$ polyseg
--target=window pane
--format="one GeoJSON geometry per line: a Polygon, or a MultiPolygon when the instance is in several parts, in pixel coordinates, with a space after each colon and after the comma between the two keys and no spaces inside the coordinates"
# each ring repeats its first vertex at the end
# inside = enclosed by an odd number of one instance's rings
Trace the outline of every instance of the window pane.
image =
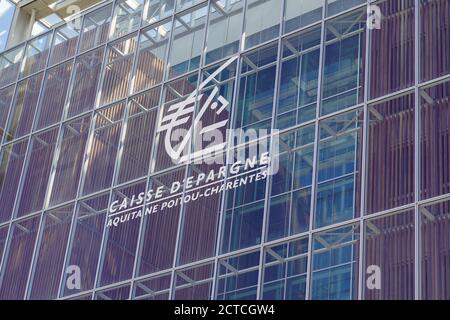
{"type": "Polygon", "coordinates": [[[313,246],[312,287],[311,298],[315,300],[348,300],[357,299],[359,251],[359,225],[351,225],[319,233],[313,236],[313,246]]]}
{"type": "Polygon", "coordinates": [[[74,199],[77,193],[79,180],[83,163],[85,152],[85,148],[89,131],[91,117],[89,115],[64,124],[62,128],[62,140],[60,144],[59,158],[56,165],[55,175],[52,186],[50,201],[50,205],[53,205],[74,199]]]}
{"type": "Polygon", "coordinates": [[[260,251],[250,253],[219,260],[217,286],[217,300],[256,300],[258,279],[260,259],[260,251]]]}
{"type": "Polygon", "coordinates": [[[30,281],[31,286],[29,296],[30,299],[53,299],[57,298],[61,277],[63,270],[64,258],[66,250],[73,212],[74,205],[69,205],[44,213],[41,231],[41,238],[39,246],[36,250],[37,256],[35,264],[35,270],[30,281]]]}
{"type": "Polygon", "coordinates": [[[20,300],[24,298],[34,247],[38,231],[40,216],[35,216],[32,218],[14,223],[12,226],[12,230],[10,247],[7,256],[5,256],[2,268],[3,279],[1,284],[0,293],[0,299],[5,300],[20,300]]]}
{"type": "Polygon", "coordinates": [[[18,83],[13,104],[11,113],[9,117],[7,129],[7,141],[20,137],[30,132],[38,101],[40,89],[43,77],[43,72],[18,83]]]}
{"type": "Polygon", "coordinates": [[[249,48],[278,37],[280,33],[281,9],[281,2],[278,0],[266,0],[262,1],[258,0],[247,0],[247,8],[244,27],[245,37],[244,47],[249,48]]]}
{"type": "Polygon", "coordinates": [[[320,122],[320,135],[318,163],[318,180],[317,203],[315,221],[316,227],[321,227],[332,224],[359,217],[360,211],[360,193],[361,177],[359,173],[361,167],[362,151],[362,134],[363,112],[359,110],[343,114],[320,122]]]}
{"type": "Polygon", "coordinates": [[[45,68],[50,49],[52,33],[51,32],[30,41],[27,45],[23,62],[20,76],[24,77],[39,71],[45,68]]]}
{"type": "Polygon", "coordinates": [[[73,79],[68,94],[69,98],[68,117],[72,117],[73,116],[89,110],[94,107],[101,70],[104,48],[99,48],[76,58],[73,79]]]}
{"type": "Polygon", "coordinates": [[[306,278],[308,255],[308,238],[297,240],[266,248],[265,252],[264,273],[263,294],[262,298],[266,300],[305,300],[306,290],[306,278]]]}
{"type": "Polygon", "coordinates": [[[136,30],[140,25],[142,13],[143,8],[144,0],[117,0],[115,6],[113,16],[113,22],[111,25],[110,38],[115,38],[119,37],[136,30]]]}
{"type": "Polygon", "coordinates": [[[311,190],[312,178],[315,129],[315,125],[310,125],[291,132],[285,133],[280,136],[280,154],[277,156],[279,165],[277,173],[272,176],[271,200],[269,209],[268,230],[268,240],[272,240],[303,232],[309,230],[309,222],[311,199],[311,190]]]}
{"type": "Polygon", "coordinates": [[[438,203],[420,207],[421,217],[421,243],[422,253],[421,258],[422,298],[429,300],[448,300],[450,297],[450,289],[447,284],[449,275],[450,267],[448,263],[450,250],[449,245],[448,236],[450,232],[449,216],[450,208],[450,203],[448,199],[438,203]]]}
{"type": "Polygon", "coordinates": [[[244,1],[242,0],[218,0],[216,1],[212,1],[206,43],[206,64],[208,64],[234,54],[239,51],[239,44],[242,32],[244,1]]]}
{"type": "Polygon", "coordinates": [[[3,255],[4,250],[6,245],[7,236],[9,228],[9,226],[7,225],[0,227],[0,257],[4,256],[3,255]]]}
{"type": "Polygon", "coordinates": [[[68,86],[72,69],[72,61],[70,61],[48,70],[45,76],[43,89],[40,100],[40,106],[37,113],[36,129],[40,129],[60,121],[62,116],[63,111],[65,104],[65,99],[68,86]]]}
{"type": "Polygon", "coordinates": [[[415,76],[414,62],[415,60],[414,50],[415,46],[414,33],[415,18],[414,1],[406,0],[390,0],[377,3],[381,10],[382,16],[380,29],[373,29],[371,32],[371,71],[370,82],[371,84],[370,97],[374,98],[394,92],[410,86],[414,84],[415,76]]]}
{"type": "Polygon", "coordinates": [[[194,5],[202,2],[207,0],[177,0],[177,4],[176,8],[177,12],[185,9],[194,5]]]}
{"type": "Polygon", "coordinates": [[[365,56],[365,37],[366,21],[365,8],[364,10],[349,14],[327,22],[324,74],[321,115],[329,114],[363,102],[364,92],[364,73],[363,60],[365,56]]]}
{"type": "Polygon", "coordinates": [[[11,104],[14,94],[15,87],[16,86],[12,85],[11,86],[1,89],[0,90],[0,139],[3,139],[2,138],[5,133],[6,127],[6,123],[11,104]]]}
{"type": "Polygon", "coordinates": [[[175,4],[175,0],[146,0],[144,8],[144,14],[143,18],[145,24],[151,24],[159,20],[169,16],[173,14],[175,4]]]}
{"type": "MultiPolygon", "coordinates": [[[[132,277],[137,244],[137,240],[141,219],[138,215],[140,209],[142,215],[143,205],[135,207],[132,211],[128,211],[121,214],[119,212],[114,216],[108,216],[107,228],[104,247],[102,254],[101,267],[100,286],[122,281],[126,280],[132,277]],[[110,224],[112,219],[121,221],[116,224],[110,224]]],[[[145,192],[145,180],[131,185],[113,190],[111,204],[115,201],[122,203],[125,201],[131,202],[133,195],[138,195],[142,192],[145,192]]]]}
{"type": "Polygon", "coordinates": [[[327,9],[327,16],[330,16],[346,10],[358,5],[360,5],[366,2],[365,0],[328,0],[327,9]]]}
{"type": "Polygon", "coordinates": [[[122,102],[98,111],[95,116],[95,130],[89,156],[87,168],[85,172],[85,177],[83,189],[83,194],[85,195],[107,188],[111,186],[114,170],[116,157],[119,145],[119,141],[122,125],[122,120],[125,104],[122,102]]]}
{"type": "MultiPolygon", "coordinates": [[[[138,265],[138,275],[143,275],[171,268],[173,267],[175,254],[179,218],[180,210],[180,206],[174,206],[171,208],[164,209],[164,213],[144,215],[143,219],[143,231],[140,240],[140,259],[138,265]]],[[[154,176],[150,180],[149,188],[155,190],[159,187],[163,186],[163,199],[169,195],[169,189],[173,182],[183,180],[185,176],[185,165],[183,168],[161,175],[154,176]]],[[[181,194],[176,195],[181,197],[181,194]]]]}
{"type": "Polygon", "coordinates": [[[367,212],[372,213],[411,203],[414,199],[414,148],[414,94],[409,94],[377,105],[369,106],[369,130],[368,153],[367,198],[367,212]]]}
{"type": "Polygon", "coordinates": [[[175,272],[176,278],[175,282],[176,286],[175,291],[175,300],[210,300],[211,296],[212,284],[214,279],[213,275],[214,269],[214,263],[210,263],[205,265],[182,270],[178,270],[175,272]]]}
{"type": "Polygon", "coordinates": [[[450,151],[449,147],[450,141],[448,134],[450,126],[450,104],[449,100],[450,92],[450,82],[446,82],[426,89],[420,90],[421,112],[421,128],[420,126],[421,140],[420,151],[421,155],[420,194],[422,199],[426,199],[435,196],[450,193],[450,151]]]}
{"type": "Polygon", "coordinates": [[[163,80],[163,73],[167,65],[165,61],[169,42],[172,23],[170,22],[165,22],[142,31],[139,42],[139,55],[134,77],[134,86],[133,91],[136,92],[152,87],[163,80]]]}
{"type": "Polygon", "coordinates": [[[54,34],[53,45],[50,59],[49,64],[53,65],[75,55],[78,38],[80,32],[80,28],[74,20],[72,22],[56,29],[54,34]]]}
{"type": "Polygon", "coordinates": [[[14,195],[17,193],[20,179],[21,172],[25,157],[28,143],[28,138],[2,147],[0,155],[0,201],[1,205],[0,216],[0,222],[5,222],[11,218],[15,199],[14,195]]]}
{"type": "Polygon", "coordinates": [[[108,37],[110,23],[111,21],[111,15],[112,5],[107,5],[97,10],[87,14],[84,17],[79,51],[82,52],[95,47],[103,43],[105,43],[108,37]]]}
{"type": "Polygon", "coordinates": [[[277,129],[284,129],[314,119],[316,114],[317,94],[318,77],[319,69],[321,32],[319,27],[288,38],[283,41],[283,61],[281,65],[281,74],[279,94],[277,110],[277,129]]]}
{"type": "Polygon", "coordinates": [[[198,68],[200,63],[200,56],[203,50],[204,30],[207,13],[207,6],[204,6],[193,11],[183,15],[179,15],[175,16],[174,33],[168,61],[169,63],[169,78],[172,78],[198,68]]]}
{"type": "Polygon", "coordinates": [[[444,75],[450,73],[450,55],[448,55],[448,48],[447,44],[450,43],[450,1],[446,0],[420,0],[420,26],[421,52],[420,56],[421,60],[420,64],[421,68],[421,80],[424,81],[439,77],[444,75]]]}
{"type": "Polygon", "coordinates": [[[137,300],[168,300],[169,298],[171,282],[171,275],[170,273],[138,281],[135,282],[133,297],[137,300]]]}
{"type": "Polygon", "coordinates": [[[152,153],[154,131],[156,130],[157,108],[159,104],[161,87],[158,87],[145,93],[130,99],[129,106],[129,114],[126,129],[125,138],[123,146],[118,175],[118,183],[120,183],[138,178],[147,175],[149,170],[150,160],[152,153]]]}
{"type": "Polygon", "coordinates": [[[8,84],[15,82],[19,72],[22,61],[22,57],[24,52],[24,46],[20,46],[5,52],[0,55],[0,88],[8,84]]]}
{"type": "Polygon", "coordinates": [[[126,285],[121,287],[111,289],[103,290],[95,293],[94,300],[128,300],[130,292],[130,285],[126,285]]]}
{"type": "Polygon", "coordinates": [[[31,139],[30,152],[29,150],[27,165],[24,169],[22,180],[22,188],[18,201],[18,207],[17,216],[19,217],[35,211],[42,209],[52,163],[58,132],[58,127],[55,128],[34,136],[31,139]]]}
{"type": "Polygon", "coordinates": [[[322,19],[322,15],[323,7],[325,0],[316,0],[312,1],[308,0],[286,0],[285,4],[284,23],[284,32],[287,33],[308,25],[318,21],[322,19]]]}
{"type": "Polygon", "coordinates": [[[127,96],[129,90],[129,86],[131,78],[132,67],[134,58],[134,53],[137,46],[137,37],[133,35],[119,41],[108,45],[106,55],[106,64],[103,69],[103,79],[101,91],[100,105],[104,105],[118,100],[127,96]]]}
{"type": "Polygon", "coordinates": [[[414,259],[415,255],[414,250],[414,211],[412,210],[393,215],[387,216],[372,220],[368,220],[365,224],[366,231],[365,240],[366,251],[365,260],[365,271],[368,266],[375,266],[379,267],[381,274],[381,288],[375,290],[365,289],[364,296],[365,299],[373,300],[377,299],[388,300],[392,299],[409,300],[414,299],[414,259]]]}
{"type": "Polygon", "coordinates": [[[272,46],[263,48],[243,56],[241,66],[241,76],[240,80],[238,102],[236,111],[235,128],[270,129],[271,125],[276,74],[277,46],[272,46]]]}
{"type": "MultiPolygon", "coordinates": [[[[80,292],[92,289],[94,285],[94,281],[96,273],[97,265],[100,253],[100,249],[109,199],[109,194],[104,194],[91,198],[82,200],[78,203],[74,225],[72,229],[72,236],[67,255],[67,262],[64,270],[70,266],[79,266],[82,277],[80,289],[70,289],[66,286],[63,286],[63,296],[71,295],[80,292]]],[[[68,273],[64,273],[63,283],[67,282],[68,273]]]]}

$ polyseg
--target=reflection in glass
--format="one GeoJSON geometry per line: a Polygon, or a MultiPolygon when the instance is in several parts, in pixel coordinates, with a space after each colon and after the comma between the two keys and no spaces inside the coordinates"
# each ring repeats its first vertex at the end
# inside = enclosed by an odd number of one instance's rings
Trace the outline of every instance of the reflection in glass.
{"type": "Polygon", "coordinates": [[[79,51],[82,52],[95,47],[106,42],[108,36],[111,17],[112,3],[99,9],[89,13],[85,15],[83,22],[79,51]]]}
{"type": "Polygon", "coordinates": [[[319,67],[320,53],[319,55],[321,34],[320,28],[315,28],[288,38],[283,41],[283,61],[281,65],[281,73],[279,94],[277,110],[277,129],[284,129],[314,119],[316,114],[317,92],[319,67]]]}
{"type": "Polygon", "coordinates": [[[74,56],[81,27],[77,26],[77,19],[71,22],[56,29],[54,35],[51,54],[50,58],[49,65],[53,65],[66,59],[74,56]]]}
{"type": "Polygon", "coordinates": [[[322,16],[323,7],[325,0],[285,0],[284,27],[284,33],[288,33],[295,30],[321,20],[322,16]]]}
{"type": "Polygon", "coordinates": [[[25,55],[22,64],[20,76],[24,77],[37,72],[45,68],[50,49],[52,33],[50,32],[46,34],[36,38],[32,40],[28,43],[25,51],[25,55]]]}
{"type": "Polygon", "coordinates": [[[282,2],[278,0],[247,0],[247,7],[244,30],[245,36],[244,48],[246,49],[271,40],[279,36],[280,32],[281,10],[281,6],[282,2]]]}
{"type": "Polygon", "coordinates": [[[113,16],[110,33],[110,38],[115,38],[119,37],[136,30],[140,25],[142,13],[144,2],[144,0],[116,0],[113,16]]]}
{"type": "Polygon", "coordinates": [[[20,46],[0,54],[0,88],[11,83],[15,82],[17,77],[20,70],[20,67],[22,63],[22,58],[24,51],[24,45],[20,46]]]}
{"type": "Polygon", "coordinates": [[[307,238],[265,248],[264,275],[264,279],[262,291],[262,298],[266,300],[304,300],[306,292],[306,276],[308,256],[307,257],[308,247],[308,239],[307,238]]]}
{"type": "Polygon", "coordinates": [[[175,4],[175,0],[146,0],[144,7],[144,15],[143,17],[144,23],[151,24],[159,20],[172,15],[174,8],[175,4]]]}
{"type": "Polygon", "coordinates": [[[211,263],[200,266],[197,266],[189,269],[177,270],[175,273],[175,286],[176,284],[174,300],[209,300],[211,297],[212,284],[214,279],[213,275],[214,267],[214,263],[211,263]]]}
{"type": "Polygon", "coordinates": [[[351,225],[334,229],[313,235],[313,247],[312,280],[311,298],[315,300],[348,300],[357,299],[358,268],[359,256],[359,225],[351,225]]]}

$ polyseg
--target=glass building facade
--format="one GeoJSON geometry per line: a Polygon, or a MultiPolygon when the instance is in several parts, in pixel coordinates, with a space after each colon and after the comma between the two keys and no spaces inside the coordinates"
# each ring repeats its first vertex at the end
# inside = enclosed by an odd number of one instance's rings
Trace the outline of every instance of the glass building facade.
{"type": "MultiPolygon", "coordinates": [[[[0,54],[0,299],[450,299],[450,0],[117,0],[99,5],[79,17],[0,54]],[[185,99],[209,76],[230,105],[225,114],[231,128],[276,129],[280,147],[272,157],[279,161],[279,171],[265,180],[130,221],[113,228],[107,226],[107,211],[111,203],[212,170],[214,164],[172,164],[164,150],[156,127],[163,109],[185,99]],[[79,268],[81,276],[79,289],[66,286],[72,265],[79,268]],[[373,265],[380,269],[380,287],[373,289],[366,284],[373,265]],[[237,57],[220,72],[214,72],[232,57],[237,57]]],[[[213,89],[207,86],[199,90],[208,94],[213,89]]]]}

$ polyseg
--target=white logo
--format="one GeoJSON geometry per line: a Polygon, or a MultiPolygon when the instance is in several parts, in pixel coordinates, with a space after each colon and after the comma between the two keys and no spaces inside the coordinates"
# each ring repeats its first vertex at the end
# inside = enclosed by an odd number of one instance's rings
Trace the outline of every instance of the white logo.
{"type": "Polygon", "coordinates": [[[167,153],[175,163],[179,163],[201,158],[224,149],[226,144],[219,129],[227,125],[228,119],[202,127],[202,119],[206,111],[209,109],[214,110],[218,116],[229,107],[229,103],[223,96],[219,94],[219,87],[215,85],[205,102],[200,107],[198,113],[194,119],[192,125],[187,131],[180,127],[189,122],[194,113],[196,104],[204,101],[205,93],[198,94],[201,90],[226,68],[235,61],[239,57],[232,57],[200,84],[198,88],[193,92],[184,100],[170,106],[167,111],[166,115],[161,111],[157,133],[159,134],[165,131],[164,145],[167,153]],[[214,134],[214,136],[220,136],[219,139],[214,139],[214,142],[205,148],[190,153],[187,147],[193,136],[197,134],[202,137],[214,134]],[[182,137],[181,142],[173,147],[172,142],[178,141],[177,137],[182,137]]]}
{"type": "Polygon", "coordinates": [[[380,7],[377,5],[369,5],[367,8],[367,28],[371,30],[376,29],[381,29],[381,23],[382,15],[380,7]]]}

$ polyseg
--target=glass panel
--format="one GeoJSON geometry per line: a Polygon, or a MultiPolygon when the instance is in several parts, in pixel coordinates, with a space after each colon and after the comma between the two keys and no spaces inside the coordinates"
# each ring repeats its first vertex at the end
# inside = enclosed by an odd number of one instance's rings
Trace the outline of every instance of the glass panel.
{"type": "Polygon", "coordinates": [[[315,234],[313,237],[313,250],[312,285],[311,298],[315,300],[346,300],[357,299],[359,251],[359,225],[351,225],[315,234]]]}
{"type": "Polygon", "coordinates": [[[420,90],[421,112],[421,124],[420,131],[421,137],[420,154],[420,164],[421,168],[420,179],[420,195],[422,199],[425,199],[444,194],[450,193],[450,138],[448,134],[450,126],[450,104],[449,100],[450,94],[450,81],[433,87],[420,90]]]}
{"type": "Polygon", "coordinates": [[[15,9],[16,7],[13,2],[6,0],[1,2],[0,9],[2,22],[0,24],[0,30],[2,30],[2,32],[0,32],[0,51],[3,51],[7,45],[8,39],[12,25],[13,17],[14,19],[15,9]]]}
{"type": "Polygon", "coordinates": [[[243,56],[241,66],[241,74],[238,101],[236,112],[235,128],[254,129],[271,129],[271,124],[276,74],[277,46],[272,46],[263,48],[243,56]]]}
{"type": "Polygon", "coordinates": [[[415,151],[414,140],[414,94],[409,94],[377,105],[369,106],[369,130],[368,153],[367,196],[367,212],[372,213],[385,210],[410,203],[414,201],[414,155],[415,151]]]}
{"type": "Polygon", "coordinates": [[[1,205],[0,216],[0,222],[5,222],[11,218],[16,194],[18,190],[21,172],[25,157],[28,143],[28,139],[25,139],[2,147],[0,157],[0,201],[1,205]]]}
{"type": "Polygon", "coordinates": [[[17,216],[19,217],[38,210],[42,209],[51,168],[56,141],[58,133],[58,127],[39,134],[32,137],[31,140],[30,150],[28,154],[28,161],[24,169],[22,180],[22,187],[18,201],[18,207],[17,216]]]}
{"type": "Polygon", "coordinates": [[[164,71],[167,65],[165,61],[167,51],[169,44],[172,22],[164,22],[162,23],[142,31],[139,43],[139,55],[134,76],[134,84],[133,91],[136,92],[152,87],[162,81],[164,71]]]}
{"type": "Polygon", "coordinates": [[[177,4],[176,8],[177,12],[185,9],[189,7],[207,0],[177,0],[177,4]]]}
{"type": "Polygon", "coordinates": [[[168,61],[169,63],[169,78],[172,78],[198,68],[200,63],[200,56],[203,50],[204,30],[207,13],[207,6],[203,6],[183,15],[179,15],[175,16],[174,33],[168,61]]]}
{"type": "Polygon", "coordinates": [[[414,1],[406,0],[390,0],[377,3],[381,10],[382,16],[380,28],[371,30],[371,50],[370,97],[374,98],[394,92],[413,85],[415,81],[415,70],[414,66],[415,56],[414,52],[415,44],[414,34],[415,26],[415,18],[414,1]]]}
{"type": "Polygon", "coordinates": [[[444,75],[450,73],[450,56],[448,54],[450,39],[450,1],[446,0],[420,0],[420,35],[421,47],[420,56],[421,80],[424,81],[439,77],[444,75]]]}
{"type": "Polygon", "coordinates": [[[415,257],[414,248],[414,210],[410,210],[405,212],[366,221],[365,245],[366,249],[365,260],[365,271],[370,266],[374,266],[380,270],[380,289],[373,289],[365,288],[364,295],[365,299],[373,300],[377,299],[386,300],[395,299],[406,300],[410,300],[414,299],[414,275],[415,265],[414,261],[415,257]]]}
{"type": "Polygon", "coordinates": [[[45,76],[43,89],[40,100],[40,106],[38,109],[35,129],[40,129],[60,121],[61,119],[65,103],[65,99],[72,69],[72,61],[70,61],[48,70],[45,76]]]}
{"type": "Polygon", "coordinates": [[[245,36],[244,48],[246,49],[273,39],[279,36],[280,32],[281,9],[281,1],[277,0],[247,0],[247,7],[244,30],[245,36]]]}
{"type": "Polygon", "coordinates": [[[272,176],[271,198],[270,202],[268,224],[268,241],[303,232],[309,230],[309,222],[311,203],[311,192],[315,130],[315,126],[311,125],[280,135],[279,143],[280,153],[276,156],[279,164],[278,170],[276,174],[272,176]]]}
{"type": "Polygon", "coordinates": [[[144,14],[143,18],[145,24],[150,24],[169,16],[173,14],[175,4],[175,0],[146,0],[144,8],[144,14]]]}
{"type": "MultiPolygon", "coordinates": [[[[177,132],[186,133],[191,126],[195,107],[195,99],[186,105],[184,103],[197,87],[198,79],[198,72],[189,76],[183,77],[177,80],[165,84],[164,89],[164,95],[163,99],[164,103],[160,109],[160,119],[164,119],[160,124],[165,124],[169,122],[173,113],[169,108],[178,108],[183,107],[185,114],[181,119],[187,119],[185,124],[180,123],[175,126],[173,131],[159,129],[156,135],[155,145],[156,147],[156,157],[154,161],[152,161],[152,172],[155,172],[173,167],[179,163],[176,159],[172,159],[168,154],[165,147],[165,142],[166,134],[171,134],[170,138],[173,147],[177,146],[185,136],[178,137],[177,132]]],[[[179,151],[183,154],[189,151],[187,147],[179,151]]]]}
{"type": "Polygon", "coordinates": [[[35,269],[30,282],[30,288],[29,299],[55,299],[58,295],[58,291],[61,279],[61,273],[63,270],[64,258],[66,250],[73,212],[74,204],[52,210],[44,213],[41,231],[40,242],[39,246],[36,250],[35,269]]]}
{"type": "Polygon", "coordinates": [[[223,259],[219,261],[217,282],[217,300],[256,300],[257,292],[258,277],[259,273],[260,255],[260,251],[255,251],[255,252],[223,259]]]}
{"type": "Polygon", "coordinates": [[[24,77],[37,72],[44,69],[46,65],[50,49],[52,33],[50,32],[42,36],[36,38],[28,42],[25,53],[25,55],[21,69],[20,77],[24,77]]]}
{"type": "Polygon", "coordinates": [[[210,263],[202,266],[198,266],[187,269],[179,270],[175,271],[175,286],[176,284],[174,300],[210,300],[211,296],[212,286],[214,278],[213,276],[214,268],[214,263],[210,263]]]}
{"type": "Polygon", "coordinates": [[[1,140],[5,133],[6,127],[6,123],[11,104],[14,94],[15,86],[13,85],[0,90],[0,140],[1,140]]]}
{"type": "Polygon", "coordinates": [[[133,35],[119,41],[108,45],[106,55],[106,64],[103,69],[103,79],[100,96],[100,105],[104,105],[120,99],[126,97],[129,91],[134,55],[137,45],[137,37],[133,35]]]}
{"type": "MultiPolygon", "coordinates": [[[[142,213],[143,205],[134,206],[135,209],[120,213],[120,212],[109,214],[101,264],[102,268],[99,286],[101,286],[126,280],[132,277],[137,244],[137,240],[142,213]],[[112,220],[120,222],[116,223],[111,223],[112,220]]],[[[116,201],[121,204],[125,202],[129,204],[129,208],[133,208],[131,204],[135,196],[145,192],[145,180],[131,185],[113,190],[112,203],[116,201]]]]}
{"type": "Polygon", "coordinates": [[[86,171],[84,172],[85,176],[83,190],[84,195],[88,194],[110,187],[112,182],[117,152],[118,152],[120,135],[122,126],[122,120],[126,103],[121,102],[97,111],[95,117],[95,130],[92,139],[91,147],[86,171]]]}
{"type": "Polygon", "coordinates": [[[314,119],[316,114],[318,78],[319,68],[321,32],[319,28],[315,28],[283,40],[283,61],[281,65],[281,75],[277,111],[277,129],[283,129],[303,123],[314,119]]]}
{"type": "Polygon", "coordinates": [[[366,20],[365,7],[364,10],[349,14],[327,22],[325,57],[321,115],[329,114],[357,104],[362,102],[364,97],[364,69],[363,60],[365,56],[365,38],[366,20]]]}
{"type": "Polygon", "coordinates": [[[322,13],[325,0],[286,0],[285,4],[284,23],[284,32],[287,33],[308,25],[318,21],[322,19],[322,13]]]}
{"type": "MultiPolygon", "coordinates": [[[[72,295],[84,291],[89,290],[93,288],[99,256],[106,215],[108,206],[109,194],[103,194],[95,197],[83,200],[78,203],[74,224],[72,230],[72,237],[70,240],[65,270],[70,266],[79,266],[81,275],[81,289],[69,288],[63,285],[63,296],[72,295]]],[[[64,273],[63,283],[67,282],[68,273],[64,273]]]]}
{"type": "Polygon", "coordinates": [[[62,129],[62,140],[60,144],[59,158],[57,162],[52,187],[50,199],[50,206],[74,199],[76,196],[84,158],[86,142],[87,142],[90,124],[91,116],[89,115],[82,118],[79,118],[70,122],[63,124],[62,129]]]}
{"type": "Polygon", "coordinates": [[[327,3],[327,16],[331,16],[339,13],[340,12],[347,10],[355,6],[360,5],[366,2],[366,0],[328,0],[327,3]]]}
{"type": "MultiPolygon", "coordinates": [[[[154,214],[144,215],[143,219],[143,231],[140,240],[140,259],[138,265],[138,275],[142,275],[156,272],[173,267],[174,263],[175,252],[179,220],[180,206],[172,206],[171,208],[167,207],[161,212],[154,214]]],[[[162,199],[166,198],[169,194],[170,188],[173,182],[177,181],[181,181],[185,178],[186,170],[184,165],[181,169],[164,174],[165,175],[154,176],[150,178],[149,189],[155,190],[160,187],[163,187],[162,199]]],[[[152,204],[145,207],[146,211],[152,209],[152,204]]],[[[174,199],[182,195],[180,193],[173,194],[174,199]]],[[[160,201],[154,201],[155,205],[161,206],[160,201]]]]}
{"type": "Polygon", "coordinates": [[[358,110],[343,114],[320,122],[320,136],[318,162],[318,172],[317,203],[315,221],[315,227],[321,227],[355,218],[360,216],[360,209],[361,179],[360,172],[362,157],[362,152],[363,114],[362,110],[358,110]]]}
{"type": "Polygon", "coordinates": [[[135,30],[139,28],[141,20],[142,12],[143,8],[144,0],[118,0],[116,2],[111,26],[110,37],[116,38],[122,36],[135,30]]]}
{"type": "Polygon", "coordinates": [[[68,94],[69,105],[68,108],[68,117],[71,117],[94,108],[98,87],[99,80],[101,72],[102,61],[104,52],[104,48],[99,48],[76,58],[73,79],[68,94]]]}
{"type": "MultiPolygon", "coordinates": [[[[4,250],[6,246],[7,234],[8,234],[9,226],[7,225],[0,227],[0,257],[4,256],[3,255],[4,250]]],[[[1,261],[1,257],[0,259],[1,261]]]]}
{"type": "Polygon", "coordinates": [[[74,21],[56,29],[54,34],[53,45],[49,65],[52,65],[62,61],[68,58],[73,57],[76,51],[77,43],[80,31],[79,23],[74,21]]]}
{"type": "Polygon", "coordinates": [[[171,280],[171,273],[152,278],[149,278],[135,282],[134,291],[133,295],[135,300],[167,300],[169,299],[171,280]]]}
{"type": "Polygon", "coordinates": [[[421,258],[422,298],[428,300],[448,300],[450,297],[450,289],[448,285],[450,270],[449,258],[450,248],[448,237],[450,233],[449,217],[450,207],[450,203],[447,197],[445,201],[421,207],[419,209],[421,213],[421,243],[422,253],[421,258]]]}
{"type": "Polygon", "coordinates": [[[0,54],[0,88],[11,83],[15,82],[19,72],[21,66],[23,53],[24,53],[24,46],[20,46],[0,54]]]}
{"type": "Polygon", "coordinates": [[[213,62],[234,54],[239,51],[239,44],[242,32],[244,5],[244,0],[218,0],[211,2],[211,6],[206,43],[206,59],[205,64],[209,64],[213,62]]]}
{"type": "Polygon", "coordinates": [[[130,292],[130,285],[126,285],[124,286],[100,291],[95,293],[94,300],[128,300],[130,292]]]}
{"type": "Polygon", "coordinates": [[[17,138],[29,133],[31,129],[35,112],[38,102],[41,85],[43,77],[43,73],[31,77],[18,83],[13,104],[11,113],[9,117],[7,129],[7,141],[17,138]]]}
{"type": "Polygon", "coordinates": [[[8,255],[4,258],[2,274],[3,276],[0,291],[0,300],[20,300],[24,298],[29,272],[32,261],[33,252],[36,238],[38,231],[40,216],[35,216],[32,218],[18,222],[17,222],[12,225],[10,246],[8,255]]]}
{"type": "Polygon", "coordinates": [[[90,13],[86,14],[84,17],[81,37],[79,51],[82,52],[95,47],[103,43],[105,43],[108,37],[110,23],[111,21],[111,16],[112,4],[110,4],[90,13]]]}
{"type": "Polygon", "coordinates": [[[306,288],[306,278],[308,255],[308,239],[306,238],[278,245],[265,248],[264,277],[262,292],[262,298],[266,300],[305,300],[306,288]]]}
{"type": "Polygon", "coordinates": [[[118,183],[120,183],[138,178],[147,175],[149,171],[150,159],[152,152],[154,133],[156,126],[157,115],[161,88],[157,88],[150,90],[145,93],[130,99],[129,106],[129,114],[127,122],[125,137],[118,172],[118,183]]]}

